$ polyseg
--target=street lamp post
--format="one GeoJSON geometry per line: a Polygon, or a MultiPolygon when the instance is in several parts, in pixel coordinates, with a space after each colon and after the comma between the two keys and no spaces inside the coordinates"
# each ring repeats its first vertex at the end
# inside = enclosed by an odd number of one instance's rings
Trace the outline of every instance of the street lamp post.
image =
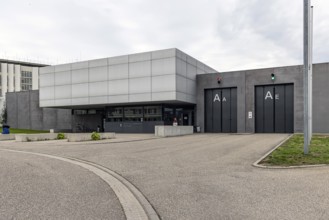
{"type": "Polygon", "coordinates": [[[312,40],[313,30],[313,8],[310,4],[311,0],[304,0],[304,42],[303,40],[304,46],[304,77],[303,82],[304,80],[304,154],[309,154],[309,147],[312,136],[312,51],[313,47],[312,44],[313,38],[312,40]]]}

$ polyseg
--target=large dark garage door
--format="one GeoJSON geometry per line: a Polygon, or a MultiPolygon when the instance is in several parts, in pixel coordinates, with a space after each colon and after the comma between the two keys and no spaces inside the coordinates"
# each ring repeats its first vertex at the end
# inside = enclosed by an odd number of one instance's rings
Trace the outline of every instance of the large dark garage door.
{"type": "Polygon", "coordinates": [[[256,86],[255,91],[255,105],[256,133],[293,133],[293,120],[294,116],[293,111],[293,106],[294,102],[293,95],[293,84],[288,84],[286,85],[278,85],[260,86],[256,86]]]}
{"type": "Polygon", "coordinates": [[[237,132],[237,88],[226,88],[224,89],[213,89],[205,90],[205,132],[215,132],[232,133],[237,132]]]}

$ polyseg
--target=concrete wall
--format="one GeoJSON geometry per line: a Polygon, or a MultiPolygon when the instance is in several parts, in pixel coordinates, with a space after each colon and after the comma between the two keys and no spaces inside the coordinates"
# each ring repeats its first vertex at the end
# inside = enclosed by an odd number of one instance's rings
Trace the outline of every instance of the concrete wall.
{"type": "Polygon", "coordinates": [[[245,132],[246,123],[245,118],[245,108],[246,96],[244,95],[246,90],[245,79],[246,75],[244,71],[239,71],[237,72],[232,72],[228,74],[222,74],[224,73],[216,74],[206,74],[197,76],[197,94],[196,119],[196,126],[200,126],[202,132],[204,132],[204,120],[205,110],[204,91],[205,89],[220,88],[224,88],[237,87],[237,100],[238,104],[237,111],[237,133],[245,132]],[[217,83],[217,79],[220,75],[223,79],[220,85],[217,83]]]}
{"type": "Polygon", "coordinates": [[[6,98],[7,118],[7,125],[8,123],[11,127],[16,128],[18,127],[18,110],[17,97],[17,93],[8,93],[6,94],[6,98]]]}
{"type": "Polygon", "coordinates": [[[155,136],[163,137],[167,137],[180,136],[189,135],[193,134],[193,126],[155,126],[155,130],[154,132],[155,136]]]}
{"type": "Polygon", "coordinates": [[[329,133],[329,63],[325,63],[323,64],[319,64],[313,65],[313,132],[318,133],[329,133]]]}
{"type": "Polygon", "coordinates": [[[39,108],[39,91],[37,90],[30,91],[6,93],[7,115],[7,123],[13,128],[29,129],[40,130],[46,130],[50,129],[61,130],[67,131],[72,129],[72,121],[71,110],[62,109],[39,108]]]}
{"type": "Polygon", "coordinates": [[[302,66],[292,66],[288,67],[283,67],[242,71],[219,73],[221,74],[207,74],[198,76],[197,79],[198,86],[197,87],[197,125],[201,127],[201,131],[204,132],[204,89],[237,87],[237,129],[238,133],[251,133],[255,132],[255,86],[260,85],[283,84],[290,83],[294,83],[294,132],[302,132],[303,130],[303,70],[302,66]],[[277,79],[273,82],[270,77],[273,72],[277,79]],[[220,84],[217,83],[217,77],[221,76],[222,80],[220,84]],[[248,116],[248,112],[252,112],[253,117],[249,120],[248,116]]]}
{"type": "Polygon", "coordinates": [[[79,106],[94,105],[98,105],[130,103],[144,103],[154,101],[179,101],[196,104],[196,75],[208,72],[216,72],[216,71],[195,59],[176,49],[163,50],[108,58],[68,64],[45,67],[40,69],[40,107],[47,107],[79,106]]]}
{"type": "Polygon", "coordinates": [[[105,131],[107,132],[126,133],[154,133],[155,127],[155,126],[160,125],[164,125],[164,122],[162,121],[146,121],[142,122],[105,122],[105,131]]]}
{"type": "MultiPolygon", "coordinates": [[[[39,66],[46,66],[41,64],[36,64],[24,62],[17,61],[3,60],[0,59],[0,72],[1,82],[0,86],[1,90],[0,95],[0,112],[2,112],[4,106],[6,94],[8,92],[17,92],[21,91],[21,71],[31,71],[32,73],[32,90],[38,90],[39,72],[39,66]]],[[[23,122],[26,123],[28,122],[23,122]]]]}
{"type": "MultiPolygon", "coordinates": [[[[199,75],[197,78],[197,125],[201,127],[201,131],[204,132],[204,89],[219,88],[237,87],[238,94],[238,111],[237,116],[238,122],[237,127],[239,133],[249,132],[251,133],[255,132],[255,86],[260,85],[283,84],[290,83],[294,83],[294,132],[303,132],[303,66],[291,66],[287,67],[281,67],[264,69],[250,70],[231,72],[227,72],[216,74],[211,74],[199,75]],[[273,72],[277,79],[272,83],[271,76],[273,72]],[[248,112],[252,112],[254,118],[250,119],[248,118],[248,112]],[[218,76],[222,77],[222,82],[218,85],[217,80],[218,76]]],[[[322,64],[313,64],[313,132],[320,133],[329,133],[329,100],[328,96],[329,92],[329,63],[322,64]]]]}

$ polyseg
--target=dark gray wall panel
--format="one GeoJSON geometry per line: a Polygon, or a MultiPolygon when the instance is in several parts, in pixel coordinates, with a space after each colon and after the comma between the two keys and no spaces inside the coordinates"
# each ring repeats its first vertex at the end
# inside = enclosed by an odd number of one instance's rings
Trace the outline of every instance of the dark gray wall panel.
{"type": "Polygon", "coordinates": [[[276,86],[275,86],[274,105],[274,112],[275,133],[285,133],[285,117],[286,119],[285,110],[285,86],[283,85],[278,85],[276,86]]]}
{"type": "Polygon", "coordinates": [[[102,128],[103,121],[102,120],[102,115],[100,114],[92,114],[90,115],[73,115],[72,121],[73,131],[76,132],[88,132],[97,131],[97,126],[101,126],[99,127],[102,128]]]}
{"type": "Polygon", "coordinates": [[[256,90],[255,95],[256,99],[255,104],[256,104],[255,111],[256,131],[256,133],[263,133],[264,131],[264,88],[260,86],[259,86],[254,90],[256,90]]]}
{"type": "Polygon", "coordinates": [[[42,130],[43,128],[43,112],[42,108],[39,107],[39,92],[37,91],[30,91],[30,107],[31,125],[31,129],[38,130],[42,130]]]}
{"type": "Polygon", "coordinates": [[[213,129],[212,124],[213,120],[212,115],[212,105],[213,101],[212,96],[212,90],[206,90],[205,93],[205,122],[206,126],[205,131],[207,132],[211,132],[213,129]]]}
{"type": "Polygon", "coordinates": [[[13,128],[29,129],[40,130],[46,130],[50,129],[70,131],[72,127],[71,124],[71,110],[67,109],[59,109],[39,108],[39,90],[32,90],[30,91],[26,91],[7,93],[6,97],[6,101],[8,108],[8,113],[9,125],[13,128]]]}
{"type": "Polygon", "coordinates": [[[223,89],[222,92],[222,96],[221,100],[222,106],[222,132],[225,133],[230,133],[231,131],[231,100],[232,102],[231,95],[231,90],[229,89],[223,89]]]}
{"type": "Polygon", "coordinates": [[[30,93],[26,92],[19,92],[17,98],[17,109],[18,117],[17,115],[18,124],[18,128],[27,129],[31,129],[31,125],[30,102],[30,93]]]}
{"type": "Polygon", "coordinates": [[[105,122],[104,128],[106,132],[111,132],[124,133],[123,126],[123,122],[105,122]]]}
{"type": "Polygon", "coordinates": [[[318,133],[329,133],[329,96],[328,98],[329,90],[329,63],[324,63],[322,64],[317,64],[313,65],[313,121],[313,132],[318,133]]]}
{"type": "Polygon", "coordinates": [[[218,89],[206,90],[204,94],[205,94],[205,108],[204,113],[205,111],[206,125],[206,132],[213,132],[218,133],[222,132],[227,133],[237,132],[237,88],[225,88],[223,89],[218,89]]]}
{"type": "Polygon", "coordinates": [[[56,129],[62,130],[71,129],[72,125],[72,114],[70,109],[57,109],[57,120],[56,129]]]}
{"type": "Polygon", "coordinates": [[[231,91],[231,103],[230,101],[231,107],[231,131],[232,133],[236,133],[237,131],[237,90],[236,88],[232,88],[231,91]]]}
{"type": "Polygon", "coordinates": [[[263,98],[264,96],[264,133],[273,133],[274,131],[274,91],[274,87],[272,86],[265,86],[264,89],[263,98]]]}
{"type": "Polygon", "coordinates": [[[52,108],[43,108],[43,126],[45,130],[54,129],[56,128],[57,116],[57,110],[52,108]]]}
{"type": "Polygon", "coordinates": [[[143,124],[143,133],[154,133],[155,131],[155,126],[160,125],[164,125],[164,122],[162,121],[150,121],[148,122],[144,121],[143,124]]]}
{"type": "Polygon", "coordinates": [[[256,125],[256,133],[289,133],[293,132],[294,122],[293,124],[294,113],[293,109],[294,101],[293,102],[294,95],[293,91],[294,89],[293,85],[289,85],[257,86],[255,89],[255,99],[256,119],[255,117],[256,125]]]}
{"type": "Polygon", "coordinates": [[[18,128],[18,122],[17,101],[17,93],[6,93],[6,99],[7,117],[7,123],[10,127],[14,128],[18,128]]]}
{"type": "MultiPolygon", "coordinates": [[[[255,87],[260,85],[283,84],[294,84],[293,103],[294,115],[293,113],[294,132],[303,132],[303,66],[289,66],[287,67],[282,67],[247,70],[208,74],[197,75],[197,111],[196,124],[201,127],[201,131],[204,132],[205,118],[205,110],[204,101],[205,97],[204,92],[208,89],[216,89],[237,87],[237,132],[242,133],[244,132],[251,133],[256,131],[256,122],[255,118],[256,114],[256,108],[255,87]],[[276,76],[275,83],[271,79],[271,75],[273,72],[276,76]],[[220,84],[217,83],[216,79],[219,75],[222,79],[220,84]],[[249,112],[251,112],[253,117],[248,119],[249,112]]],[[[313,106],[315,106],[313,115],[317,124],[314,128],[315,129],[324,131],[326,128],[329,133],[329,113],[327,110],[329,107],[329,99],[323,94],[329,94],[329,87],[327,86],[329,83],[329,64],[317,64],[313,66],[314,73],[313,76],[314,81],[313,84],[314,92],[316,92],[317,99],[314,98],[313,106]],[[315,114],[315,112],[322,113],[319,115],[315,114]],[[324,118],[321,120],[321,114],[324,118]]]]}
{"type": "Polygon", "coordinates": [[[286,114],[285,121],[285,125],[286,133],[293,133],[294,131],[294,86],[292,85],[286,85],[285,88],[285,116],[286,114]]]}
{"type": "Polygon", "coordinates": [[[219,97],[220,100],[221,96],[221,90],[220,90],[217,89],[212,91],[213,93],[212,114],[213,122],[213,127],[212,132],[222,132],[221,124],[222,122],[222,116],[221,118],[222,110],[222,105],[221,101],[215,100],[215,98],[219,97]]]}

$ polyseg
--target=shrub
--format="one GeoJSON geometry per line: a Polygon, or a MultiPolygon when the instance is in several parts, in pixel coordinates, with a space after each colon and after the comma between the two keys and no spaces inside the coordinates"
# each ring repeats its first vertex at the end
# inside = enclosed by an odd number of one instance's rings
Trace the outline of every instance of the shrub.
{"type": "Polygon", "coordinates": [[[100,134],[96,132],[93,132],[91,135],[91,139],[94,140],[100,140],[100,134]]]}
{"type": "Polygon", "coordinates": [[[64,133],[58,133],[57,138],[58,139],[65,139],[65,137],[64,133]]]}

